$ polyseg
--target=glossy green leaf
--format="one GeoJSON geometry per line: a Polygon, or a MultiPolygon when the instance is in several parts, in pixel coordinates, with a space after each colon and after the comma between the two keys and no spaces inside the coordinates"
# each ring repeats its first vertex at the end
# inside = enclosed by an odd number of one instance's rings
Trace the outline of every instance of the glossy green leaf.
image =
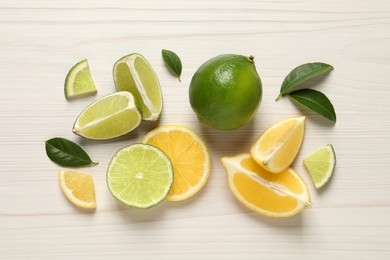
{"type": "Polygon", "coordinates": [[[176,54],[173,52],[172,51],[163,49],[162,52],[162,56],[165,63],[171,72],[175,74],[178,78],[178,79],[181,83],[180,75],[181,77],[182,68],[182,64],[180,59],[177,54],[176,54]]]}
{"type": "Polygon", "coordinates": [[[292,91],[294,87],[310,79],[321,75],[333,69],[331,65],[324,63],[318,62],[313,63],[307,63],[299,66],[293,69],[286,77],[283,82],[281,86],[280,93],[276,100],[278,100],[282,96],[292,91]]]}
{"type": "Polygon", "coordinates": [[[83,166],[96,165],[97,163],[92,161],[88,154],[77,144],[64,138],[57,137],[46,141],[45,146],[47,156],[54,162],[62,166],[71,167],[83,166]]]}
{"type": "Polygon", "coordinates": [[[302,89],[289,93],[288,96],[295,101],[300,104],[318,114],[332,121],[336,122],[336,114],[333,106],[329,99],[321,92],[315,90],[309,89],[302,89]]]}

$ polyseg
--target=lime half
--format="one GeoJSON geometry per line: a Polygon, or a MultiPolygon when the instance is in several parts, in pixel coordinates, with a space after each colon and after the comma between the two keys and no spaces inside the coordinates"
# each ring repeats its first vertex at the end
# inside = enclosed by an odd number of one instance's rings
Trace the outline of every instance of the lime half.
{"type": "Polygon", "coordinates": [[[95,94],[97,91],[93,80],[90,71],[87,58],[73,66],[69,72],[66,77],[65,84],[65,97],[68,99],[89,95],[95,94]]]}
{"type": "Polygon", "coordinates": [[[159,81],[153,69],[143,56],[136,53],[134,54],[126,55],[120,59],[114,64],[113,75],[115,84],[118,91],[130,91],[140,103],[142,110],[142,119],[150,121],[154,121],[159,118],[162,108],[162,96],[159,81]]]}
{"type": "Polygon", "coordinates": [[[73,128],[74,133],[89,139],[102,140],[114,138],[125,134],[133,130],[140,124],[142,117],[136,105],[136,101],[131,93],[124,91],[122,92],[118,92],[102,97],[87,107],[77,118],[73,128]]]}
{"type": "Polygon", "coordinates": [[[133,144],[118,151],[112,159],[108,167],[107,176],[107,184],[110,191],[115,198],[128,206],[140,208],[149,208],[161,202],[167,195],[173,183],[173,168],[170,160],[164,152],[153,146],[145,144],[133,144]]]}
{"type": "Polygon", "coordinates": [[[311,177],[317,189],[321,188],[328,183],[332,176],[333,175],[336,163],[336,157],[335,152],[332,145],[326,145],[304,159],[303,162],[311,177]]]}

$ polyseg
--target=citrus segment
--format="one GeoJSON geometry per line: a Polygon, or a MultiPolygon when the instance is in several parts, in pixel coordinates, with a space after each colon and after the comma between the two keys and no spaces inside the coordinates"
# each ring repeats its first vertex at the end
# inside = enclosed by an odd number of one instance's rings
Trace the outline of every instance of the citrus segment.
{"type": "Polygon", "coordinates": [[[141,123],[141,114],[137,108],[135,100],[131,93],[124,91],[118,92],[102,97],[90,105],[80,114],[75,123],[73,128],[73,132],[79,135],[90,139],[101,140],[113,138],[126,134],[136,128],[141,123]]]}
{"type": "Polygon", "coordinates": [[[145,144],[134,144],[120,150],[115,154],[108,167],[107,176],[107,184],[110,191],[115,198],[128,206],[140,208],[149,208],[161,202],[167,195],[173,183],[173,168],[171,162],[164,152],[153,146],[145,144]]]}
{"type": "Polygon", "coordinates": [[[96,202],[94,184],[91,175],[74,171],[70,171],[60,170],[58,175],[59,177],[60,186],[65,196],[74,204],[80,207],[85,208],[96,208],[96,202]]]}
{"type": "Polygon", "coordinates": [[[251,148],[251,154],[254,160],[266,170],[275,173],[281,172],[287,169],[292,163],[301,147],[305,129],[305,124],[306,116],[298,116],[284,119],[274,124],[261,133],[251,148]]]}
{"type": "Polygon", "coordinates": [[[73,66],[67,75],[65,81],[65,97],[68,99],[87,95],[91,94],[95,94],[97,91],[93,80],[90,71],[88,61],[87,59],[80,62],[73,66]]]}
{"type": "Polygon", "coordinates": [[[126,55],[120,59],[114,64],[113,73],[115,85],[118,91],[130,91],[140,103],[142,114],[142,118],[145,120],[154,121],[159,118],[162,108],[162,96],[159,81],[153,69],[143,56],[136,53],[134,54],[126,55]]]}
{"type": "Polygon", "coordinates": [[[176,201],[183,200],[192,196],[198,192],[205,184],[209,176],[211,164],[210,156],[207,148],[202,139],[192,130],[186,127],[175,125],[169,125],[156,128],[147,134],[142,142],[153,145],[159,148],[167,154],[173,164],[174,170],[174,182],[170,191],[166,199],[172,201],[176,201]]]}
{"type": "Polygon", "coordinates": [[[336,157],[335,152],[332,145],[327,145],[321,148],[305,158],[303,161],[306,168],[309,172],[312,179],[317,189],[321,188],[328,183],[333,175],[336,163],[336,157]]]}
{"type": "Polygon", "coordinates": [[[249,153],[245,153],[232,157],[223,157],[221,161],[226,171],[228,184],[234,196],[242,203],[250,209],[267,216],[274,217],[288,217],[297,214],[310,204],[310,195],[306,183],[291,167],[279,174],[272,173],[265,170],[254,161],[249,153]]]}

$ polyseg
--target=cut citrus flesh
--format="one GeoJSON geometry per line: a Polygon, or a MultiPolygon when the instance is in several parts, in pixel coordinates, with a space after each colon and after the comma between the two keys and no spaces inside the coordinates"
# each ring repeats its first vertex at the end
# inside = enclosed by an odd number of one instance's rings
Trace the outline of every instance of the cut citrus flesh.
{"type": "Polygon", "coordinates": [[[144,137],[143,142],[157,147],[166,153],[172,162],[174,169],[174,182],[166,200],[173,201],[178,201],[186,199],[194,195],[204,186],[208,179],[210,173],[211,161],[209,152],[203,140],[192,130],[186,127],[177,125],[168,125],[159,127],[151,131],[144,137]]]}
{"type": "Polygon", "coordinates": [[[67,99],[94,94],[97,92],[95,85],[90,72],[88,61],[87,58],[73,66],[67,75],[65,81],[65,96],[67,99]]]}
{"type": "Polygon", "coordinates": [[[78,117],[73,128],[73,132],[79,135],[90,139],[99,140],[111,139],[125,134],[133,130],[140,124],[142,117],[136,105],[136,101],[131,93],[126,91],[118,92],[102,97],[87,107],[78,117]]]}
{"type": "Polygon", "coordinates": [[[153,146],[145,144],[133,144],[118,151],[112,159],[108,167],[107,176],[107,184],[110,191],[115,198],[126,205],[139,208],[149,208],[161,202],[167,195],[173,183],[173,167],[167,155],[159,149],[153,146]]]}
{"type": "Polygon", "coordinates": [[[284,171],[291,165],[300,149],[303,140],[305,128],[305,124],[306,116],[297,116],[295,117],[290,117],[282,120],[274,124],[261,133],[253,145],[250,152],[254,160],[266,170],[275,173],[279,173],[284,171]]]}
{"type": "Polygon", "coordinates": [[[261,214],[272,217],[287,217],[295,215],[311,204],[309,191],[305,182],[291,167],[278,174],[276,174],[266,171],[255,162],[249,153],[245,153],[230,157],[223,157],[221,161],[226,171],[228,184],[230,189],[235,197],[242,203],[250,209],[261,214]]]}
{"type": "Polygon", "coordinates": [[[61,189],[67,198],[74,204],[82,208],[92,208],[90,209],[96,208],[96,202],[94,184],[91,175],[74,171],[70,171],[60,170],[58,175],[61,189]]]}
{"type": "Polygon", "coordinates": [[[328,183],[333,175],[336,163],[336,157],[335,152],[332,145],[329,144],[321,148],[303,159],[303,162],[311,177],[316,188],[319,189],[328,183]]]}
{"type": "Polygon", "coordinates": [[[153,69],[142,55],[135,53],[133,54],[127,55],[118,60],[114,65],[113,74],[115,84],[118,91],[130,91],[139,102],[142,109],[142,119],[150,121],[154,121],[158,119],[162,110],[162,97],[159,80],[153,69]]]}

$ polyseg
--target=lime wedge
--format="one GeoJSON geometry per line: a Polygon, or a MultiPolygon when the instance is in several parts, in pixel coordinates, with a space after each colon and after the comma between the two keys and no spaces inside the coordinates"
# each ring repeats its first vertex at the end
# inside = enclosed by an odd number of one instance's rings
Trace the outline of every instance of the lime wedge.
{"type": "Polygon", "coordinates": [[[333,175],[336,163],[336,157],[335,152],[332,145],[326,145],[318,150],[312,154],[303,159],[303,162],[311,177],[317,189],[321,188],[328,183],[332,176],[333,175]]]}
{"type": "Polygon", "coordinates": [[[125,134],[133,130],[140,124],[142,117],[136,105],[136,101],[131,93],[125,91],[121,92],[118,92],[102,97],[90,105],[79,115],[74,124],[73,131],[74,133],[89,139],[102,140],[114,138],[125,134]]]}
{"type": "Polygon", "coordinates": [[[120,59],[114,64],[113,75],[115,84],[118,91],[130,91],[140,103],[142,110],[142,119],[150,121],[155,121],[159,118],[162,108],[162,96],[159,81],[153,69],[143,56],[136,53],[134,54],[126,55],[120,59]]]}
{"type": "Polygon", "coordinates": [[[166,197],[173,183],[173,167],[170,160],[164,152],[153,146],[145,144],[133,144],[118,151],[112,159],[108,167],[107,176],[107,184],[110,191],[115,198],[126,205],[139,208],[149,208],[158,204],[166,197]]]}
{"type": "Polygon", "coordinates": [[[90,71],[87,58],[73,66],[66,76],[65,83],[65,97],[68,99],[89,95],[95,94],[97,91],[93,80],[90,71]]]}

